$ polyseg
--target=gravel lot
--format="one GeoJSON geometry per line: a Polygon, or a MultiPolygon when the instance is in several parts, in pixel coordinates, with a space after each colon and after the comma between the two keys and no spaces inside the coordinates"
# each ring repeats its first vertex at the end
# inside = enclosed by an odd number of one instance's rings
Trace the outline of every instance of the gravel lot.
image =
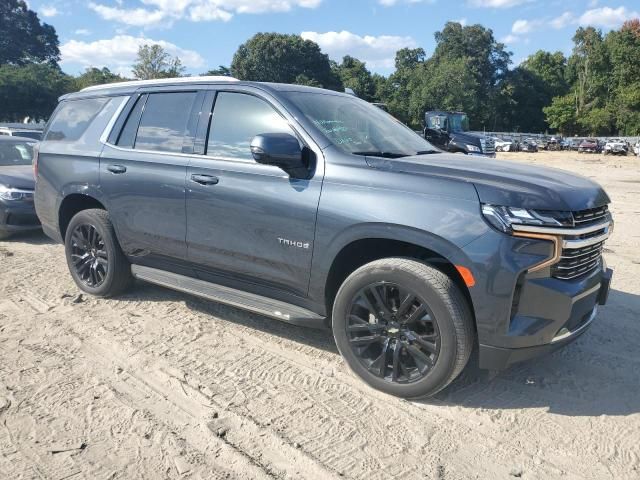
{"type": "Polygon", "coordinates": [[[565,350],[497,374],[478,373],[472,368],[436,399],[411,403],[373,391],[346,370],[329,333],[295,327],[142,283],[126,296],[103,301],[80,294],[68,275],[62,247],[51,243],[41,234],[26,235],[0,242],[0,478],[75,479],[194,478],[356,478],[360,479],[575,478],[640,478],[640,165],[639,159],[542,152],[537,154],[501,154],[500,158],[554,166],[587,175],[603,183],[612,198],[617,229],[607,245],[606,260],[616,271],[610,301],[588,333],[565,350]]]}

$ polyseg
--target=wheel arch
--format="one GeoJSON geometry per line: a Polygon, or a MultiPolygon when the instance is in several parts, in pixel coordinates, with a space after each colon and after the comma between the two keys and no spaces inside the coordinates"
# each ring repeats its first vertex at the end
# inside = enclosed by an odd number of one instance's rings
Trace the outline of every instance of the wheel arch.
{"type": "Polygon", "coordinates": [[[104,204],[93,195],[86,193],[73,192],[66,195],[61,202],[58,211],[58,222],[61,238],[64,240],[66,234],[66,230],[71,220],[78,212],[89,209],[98,209],[107,210],[104,204]]]}
{"type": "Polygon", "coordinates": [[[456,266],[470,266],[471,262],[459,247],[440,237],[423,231],[405,227],[381,224],[364,226],[357,229],[359,235],[353,232],[340,242],[334,242],[328,268],[321,282],[324,303],[326,308],[328,322],[330,322],[331,312],[336,294],[340,286],[351,273],[364,264],[383,258],[394,257],[404,257],[417,259],[428,263],[449,276],[460,289],[468,303],[475,321],[474,306],[469,289],[456,266]]]}

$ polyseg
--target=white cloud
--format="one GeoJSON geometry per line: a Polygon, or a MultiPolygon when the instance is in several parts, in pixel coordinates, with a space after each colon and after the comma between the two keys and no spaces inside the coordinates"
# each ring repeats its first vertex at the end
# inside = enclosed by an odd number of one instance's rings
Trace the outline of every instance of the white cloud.
{"type": "Polygon", "coordinates": [[[144,37],[135,37],[127,35],[119,35],[112,38],[90,42],[71,40],[61,45],[62,64],[78,64],[84,67],[108,67],[113,71],[131,77],[131,67],[136,59],[139,46],[147,44],[157,44],[161,46],[172,56],[178,56],[186,68],[198,68],[204,65],[204,59],[195,51],[183,49],[171,43],[161,40],[155,40],[144,37]]]}
{"type": "Polygon", "coordinates": [[[432,4],[436,3],[437,0],[378,0],[378,3],[383,6],[393,6],[401,3],[408,4],[427,3],[432,4]]]}
{"type": "Polygon", "coordinates": [[[469,3],[471,6],[483,8],[509,8],[530,2],[532,0],[469,0],[469,3]]]}
{"type": "Polygon", "coordinates": [[[574,15],[568,11],[550,21],[550,25],[555,29],[563,29],[574,21],[574,15]]]}
{"type": "Polygon", "coordinates": [[[59,12],[55,6],[49,5],[44,5],[39,9],[39,13],[44,17],[52,17],[56,16],[60,13],[59,12]]]}
{"type": "Polygon", "coordinates": [[[186,19],[197,22],[217,20],[222,21],[228,21],[236,14],[256,14],[272,12],[286,12],[296,7],[307,8],[316,8],[323,0],[139,0],[142,5],[134,8],[122,8],[122,2],[117,2],[119,6],[115,7],[93,2],[89,2],[89,7],[105,19],[119,22],[128,25],[140,27],[148,27],[160,25],[170,25],[174,20],[186,19]]]}
{"type": "Polygon", "coordinates": [[[91,31],[87,29],[78,29],[74,31],[74,34],[79,35],[85,36],[91,34],[91,31]]]}
{"type": "Polygon", "coordinates": [[[534,27],[534,22],[528,20],[524,20],[520,19],[515,21],[512,27],[512,34],[525,34],[530,32],[534,27]]]}
{"type": "Polygon", "coordinates": [[[391,68],[394,64],[396,50],[407,47],[415,47],[418,43],[410,36],[392,36],[388,35],[374,36],[367,35],[361,36],[347,31],[335,32],[331,31],[326,33],[310,32],[302,32],[301,36],[305,39],[315,41],[330,58],[339,61],[346,55],[351,55],[367,63],[368,68],[391,68]]]}
{"type": "Polygon", "coordinates": [[[616,28],[623,24],[626,21],[631,19],[640,17],[640,13],[636,11],[629,11],[623,6],[617,8],[604,7],[592,9],[587,11],[578,19],[577,24],[585,26],[589,25],[610,28],[616,28]]]}

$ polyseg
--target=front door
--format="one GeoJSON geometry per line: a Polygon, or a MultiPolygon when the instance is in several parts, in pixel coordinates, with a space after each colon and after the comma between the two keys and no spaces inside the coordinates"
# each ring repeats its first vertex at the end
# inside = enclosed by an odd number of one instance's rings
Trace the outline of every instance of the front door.
{"type": "Polygon", "coordinates": [[[304,138],[293,130],[284,112],[276,108],[274,101],[246,91],[210,92],[210,104],[214,103],[204,155],[200,158],[192,159],[187,170],[187,237],[188,259],[205,279],[249,289],[253,284],[258,292],[273,289],[298,296],[306,296],[312,256],[316,217],[321,187],[323,171],[321,152],[311,153],[317,161],[314,173],[310,179],[294,179],[277,167],[257,164],[253,159],[249,147],[253,136],[264,133],[286,132],[297,136],[302,142],[304,138]]]}

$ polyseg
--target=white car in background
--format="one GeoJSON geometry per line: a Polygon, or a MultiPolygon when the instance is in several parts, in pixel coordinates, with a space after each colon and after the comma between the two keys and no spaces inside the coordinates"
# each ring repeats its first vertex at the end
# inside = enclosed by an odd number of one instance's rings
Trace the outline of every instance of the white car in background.
{"type": "Polygon", "coordinates": [[[611,138],[613,139],[608,139],[604,147],[603,152],[605,155],[610,154],[627,155],[629,151],[629,146],[625,140],[620,138],[611,138]]]}
{"type": "Polygon", "coordinates": [[[498,152],[509,152],[517,150],[517,146],[514,140],[510,139],[501,139],[496,137],[494,138],[495,142],[495,150],[498,152]]]}

